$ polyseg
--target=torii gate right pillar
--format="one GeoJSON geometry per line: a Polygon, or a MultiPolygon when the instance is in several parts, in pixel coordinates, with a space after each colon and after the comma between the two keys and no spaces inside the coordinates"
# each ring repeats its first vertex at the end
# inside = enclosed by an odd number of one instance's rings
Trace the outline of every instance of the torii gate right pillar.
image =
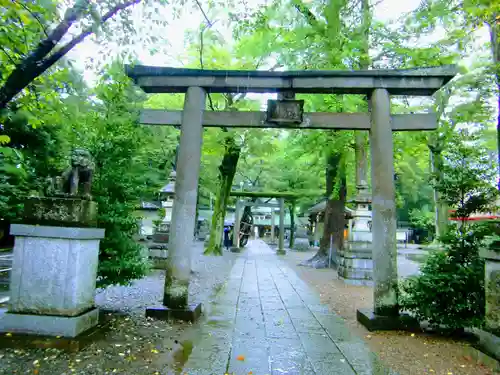
{"type": "Polygon", "coordinates": [[[373,238],[372,245],[373,267],[374,297],[374,309],[369,311],[358,310],[357,315],[358,321],[370,330],[408,328],[419,325],[416,321],[404,315],[399,315],[398,296],[396,221],[395,190],[393,156],[393,137],[392,133],[389,92],[385,89],[376,88],[371,95],[371,122],[370,137],[372,188],[372,228],[373,238]]]}

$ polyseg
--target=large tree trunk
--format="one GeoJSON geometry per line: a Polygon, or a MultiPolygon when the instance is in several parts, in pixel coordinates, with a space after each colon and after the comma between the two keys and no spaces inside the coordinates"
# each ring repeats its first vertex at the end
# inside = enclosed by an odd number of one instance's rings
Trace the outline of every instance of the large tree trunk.
{"type": "Polygon", "coordinates": [[[289,248],[292,249],[294,245],[295,237],[295,201],[292,201],[289,207],[290,215],[290,231],[289,244],[289,248]]]}
{"type": "Polygon", "coordinates": [[[316,268],[326,268],[329,264],[329,257],[330,241],[332,244],[332,255],[343,249],[344,241],[345,215],[345,206],[347,191],[345,168],[345,160],[342,153],[334,152],[328,155],[326,173],[326,184],[327,202],[324,217],[324,226],[323,235],[320,241],[320,247],[317,253],[310,259],[301,263],[300,265],[309,266],[316,268]]]}
{"type": "Polygon", "coordinates": [[[493,60],[493,65],[497,86],[497,103],[498,108],[497,119],[497,137],[498,157],[497,161],[498,163],[499,173],[498,188],[500,191],[500,21],[496,18],[500,16],[500,14],[494,14],[492,22],[490,24],[490,34],[492,50],[493,60]]]}
{"type": "Polygon", "coordinates": [[[211,224],[209,243],[204,253],[207,255],[209,254],[222,255],[222,248],[221,246],[225,215],[233,180],[235,175],[238,161],[241,149],[235,142],[233,137],[230,134],[225,140],[225,152],[219,170],[219,179],[220,183],[219,190],[217,194],[211,224]]]}

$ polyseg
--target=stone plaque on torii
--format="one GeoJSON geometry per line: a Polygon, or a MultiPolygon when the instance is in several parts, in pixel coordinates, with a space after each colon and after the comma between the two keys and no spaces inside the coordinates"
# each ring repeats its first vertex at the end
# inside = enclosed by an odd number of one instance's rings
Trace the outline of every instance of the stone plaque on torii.
{"type": "Polygon", "coordinates": [[[393,156],[393,131],[433,130],[437,128],[437,119],[434,113],[407,114],[399,115],[390,113],[390,95],[431,96],[458,73],[455,66],[401,70],[327,71],[297,71],[279,72],[257,71],[211,70],[154,67],[137,65],[126,67],[127,74],[147,93],[186,93],[184,111],[144,110],[141,116],[142,124],[181,126],[175,200],[171,224],[172,232],[169,243],[168,277],[165,284],[163,308],[148,310],[148,315],[160,317],[178,316],[191,318],[199,313],[199,307],[188,305],[188,288],[190,276],[190,255],[186,249],[192,246],[196,212],[197,191],[200,165],[203,127],[284,128],[291,129],[344,129],[369,131],[372,183],[372,252],[373,262],[374,308],[370,311],[358,311],[358,320],[371,329],[397,328],[406,323],[399,313],[397,283],[396,213],[393,156]],[[368,95],[371,109],[370,113],[303,113],[302,121],[276,122],[265,112],[205,111],[207,93],[247,93],[289,93],[281,96],[283,100],[293,100],[293,95],[298,93],[321,94],[351,94],[368,95]]]}

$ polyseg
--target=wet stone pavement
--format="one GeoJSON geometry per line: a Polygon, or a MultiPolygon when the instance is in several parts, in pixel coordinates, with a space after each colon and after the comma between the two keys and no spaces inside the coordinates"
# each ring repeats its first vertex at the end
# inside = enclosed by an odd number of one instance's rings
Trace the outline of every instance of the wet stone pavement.
{"type": "Polygon", "coordinates": [[[235,262],[226,285],[205,308],[205,320],[199,327],[197,343],[185,364],[183,372],[191,375],[200,374],[244,374],[263,375],[268,374],[313,375],[396,374],[384,367],[363,341],[348,330],[342,318],[320,303],[319,296],[261,240],[249,242],[245,250],[235,262]]]}

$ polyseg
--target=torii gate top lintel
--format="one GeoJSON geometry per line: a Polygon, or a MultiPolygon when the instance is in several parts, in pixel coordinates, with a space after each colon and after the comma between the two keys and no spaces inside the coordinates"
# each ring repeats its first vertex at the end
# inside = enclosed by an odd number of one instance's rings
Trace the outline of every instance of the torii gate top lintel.
{"type": "Polygon", "coordinates": [[[377,88],[383,88],[393,95],[431,95],[454,77],[458,71],[455,65],[436,67],[395,70],[368,70],[346,71],[275,71],[209,70],[147,66],[141,65],[125,66],[126,74],[147,93],[185,93],[189,87],[203,87],[207,92],[218,93],[234,93],[253,92],[258,93],[287,91],[297,93],[352,94],[368,94],[377,88]]]}

